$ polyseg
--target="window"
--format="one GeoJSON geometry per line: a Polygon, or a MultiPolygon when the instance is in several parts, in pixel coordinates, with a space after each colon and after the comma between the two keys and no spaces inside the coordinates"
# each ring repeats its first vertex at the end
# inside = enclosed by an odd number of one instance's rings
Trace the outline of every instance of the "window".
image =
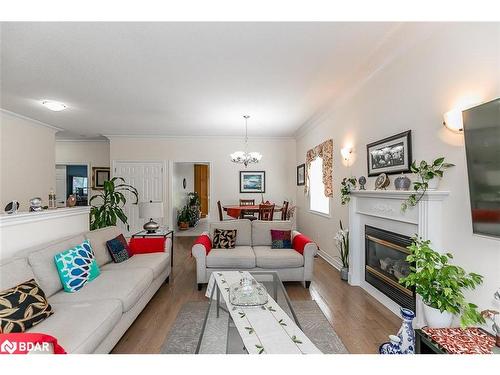
{"type": "Polygon", "coordinates": [[[310,203],[310,210],[323,214],[330,215],[330,199],[326,197],[324,191],[325,187],[323,181],[323,162],[322,158],[318,157],[311,162],[310,167],[309,175],[310,183],[309,195],[310,203]]]}

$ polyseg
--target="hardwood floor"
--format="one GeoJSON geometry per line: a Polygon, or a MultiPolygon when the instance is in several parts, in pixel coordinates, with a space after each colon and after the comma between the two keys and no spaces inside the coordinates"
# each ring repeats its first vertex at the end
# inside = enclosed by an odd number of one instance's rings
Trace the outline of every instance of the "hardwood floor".
{"type": "MultiPolygon", "coordinates": [[[[299,282],[284,283],[291,300],[315,300],[347,348],[350,353],[376,353],[380,344],[387,341],[387,335],[397,332],[401,320],[358,286],[353,287],[340,280],[339,272],[322,259],[318,257],[315,261],[314,277],[309,289],[305,289],[299,282]]],[[[195,260],[190,253],[194,237],[176,237],[174,249],[174,267],[169,284],[164,284],[114,348],[112,353],[158,353],[170,330],[182,305],[188,301],[203,301],[205,290],[197,292],[196,281],[195,260]]]]}

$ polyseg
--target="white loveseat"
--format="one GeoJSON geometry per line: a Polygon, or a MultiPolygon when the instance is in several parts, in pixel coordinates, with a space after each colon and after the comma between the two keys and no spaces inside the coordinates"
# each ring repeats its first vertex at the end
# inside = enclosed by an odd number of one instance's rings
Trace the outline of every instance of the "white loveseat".
{"type": "Polygon", "coordinates": [[[17,257],[0,262],[0,290],[7,289],[34,278],[44,292],[55,313],[27,331],[53,335],[68,353],[109,353],[163,283],[168,281],[171,270],[170,256],[172,247],[171,240],[167,239],[164,252],[136,255],[121,263],[113,263],[106,247],[106,242],[122,233],[117,227],[110,227],[51,242],[45,245],[19,252],[17,257]],[[54,261],[55,254],[79,244],[86,239],[90,240],[101,272],[97,278],[75,293],[68,293],[63,290],[54,261]]]}
{"type": "Polygon", "coordinates": [[[271,229],[279,230],[292,230],[292,232],[292,238],[301,233],[293,230],[291,221],[266,221],[240,219],[209,223],[209,237],[212,242],[215,229],[237,229],[236,244],[235,249],[211,249],[207,256],[205,246],[196,242],[192,248],[192,254],[196,258],[197,268],[197,277],[198,289],[201,290],[202,285],[208,282],[211,272],[230,269],[232,270],[277,271],[282,281],[299,281],[304,283],[305,287],[309,287],[313,273],[313,261],[318,249],[314,242],[307,243],[302,254],[293,249],[271,249],[271,229]]]}

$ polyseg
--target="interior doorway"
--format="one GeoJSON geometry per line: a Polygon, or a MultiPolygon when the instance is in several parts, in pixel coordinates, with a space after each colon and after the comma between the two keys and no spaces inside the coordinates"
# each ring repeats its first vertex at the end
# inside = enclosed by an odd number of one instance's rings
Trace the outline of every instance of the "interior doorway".
{"type": "Polygon", "coordinates": [[[176,230],[176,235],[187,236],[194,236],[206,229],[208,221],[210,217],[210,207],[211,183],[210,179],[211,171],[211,167],[210,162],[196,162],[172,162],[172,198],[171,202],[172,212],[172,221],[174,230],[176,230]],[[181,230],[178,226],[179,216],[183,209],[190,211],[190,219],[189,228],[181,230]],[[192,209],[194,192],[199,197],[199,217],[196,218],[194,212],[196,208],[192,209]]]}
{"type": "Polygon", "coordinates": [[[67,199],[70,195],[74,195],[76,198],[76,206],[87,206],[89,199],[89,169],[88,164],[72,163],[61,163],[56,165],[56,188],[55,188],[57,207],[65,207],[67,199]]]}

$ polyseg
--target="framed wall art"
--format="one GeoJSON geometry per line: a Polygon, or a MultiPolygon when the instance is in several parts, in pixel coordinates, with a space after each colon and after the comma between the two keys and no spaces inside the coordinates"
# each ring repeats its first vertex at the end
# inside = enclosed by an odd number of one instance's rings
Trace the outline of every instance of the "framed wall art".
{"type": "Polygon", "coordinates": [[[297,186],[301,186],[305,185],[305,164],[300,164],[302,165],[297,166],[297,186]]]}
{"type": "Polygon", "coordinates": [[[97,190],[102,190],[104,187],[104,182],[110,180],[110,168],[106,167],[93,167],[92,170],[92,189],[97,190]]]}
{"type": "Polygon", "coordinates": [[[371,143],[367,145],[367,160],[368,176],[377,176],[382,173],[391,174],[395,174],[409,172],[412,159],[411,130],[409,130],[390,137],[371,143]]]}
{"type": "Polygon", "coordinates": [[[265,171],[240,171],[240,193],[265,193],[265,171]]]}

